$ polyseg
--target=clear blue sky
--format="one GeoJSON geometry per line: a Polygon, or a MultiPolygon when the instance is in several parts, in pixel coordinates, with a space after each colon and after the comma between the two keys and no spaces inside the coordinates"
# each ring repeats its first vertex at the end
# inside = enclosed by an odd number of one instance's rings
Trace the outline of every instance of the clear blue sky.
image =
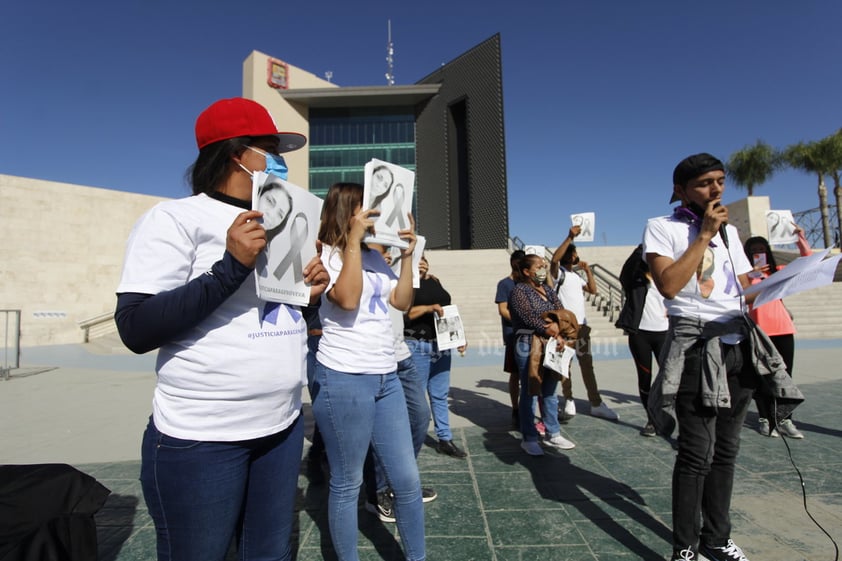
{"type": "MultiPolygon", "coordinates": [[[[385,85],[386,18],[392,19],[396,84],[411,84],[493,34],[501,33],[511,234],[531,244],[555,245],[567,233],[570,212],[596,212],[597,244],[636,244],[647,217],[668,213],[672,167],[686,155],[707,150],[724,160],[734,151],[759,138],[777,147],[828,136],[842,125],[842,84],[840,34],[842,3],[837,0],[588,1],[534,0],[523,2],[476,0],[411,2],[223,2],[215,0],[43,2],[6,2],[0,16],[0,173],[173,197],[190,194],[182,175],[196,155],[192,126],[198,113],[216,99],[241,95],[242,61],[255,49],[317,74],[333,71],[333,82],[344,86],[385,85]]],[[[799,172],[782,172],[755,193],[770,196],[773,208],[797,211],[817,207],[816,178],[799,172]]],[[[724,199],[728,203],[745,195],[732,186],[724,199]]]]}

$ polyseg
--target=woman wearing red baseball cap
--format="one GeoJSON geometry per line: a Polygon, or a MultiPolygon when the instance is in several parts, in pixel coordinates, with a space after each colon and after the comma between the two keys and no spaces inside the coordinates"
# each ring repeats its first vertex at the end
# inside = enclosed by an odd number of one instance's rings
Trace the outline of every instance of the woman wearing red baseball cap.
{"type": "MultiPolygon", "coordinates": [[[[128,241],[115,318],[123,342],[137,354],[158,349],[152,413],[142,441],[141,480],[146,503],[156,527],[158,560],[223,560],[233,538],[241,546],[243,559],[290,559],[295,496],[303,443],[302,388],[305,377],[306,325],[298,307],[260,301],[256,294],[254,274],[256,259],[266,244],[266,232],[260,220],[261,213],[251,209],[252,175],[256,170],[276,173],[287,168],[279,154],[302,147],[307,140],[300,134],[280,132],[266,109],[256,102],[241,98],[218,100],[197,117],[195,132],[199,153],[189,172],[194,196],[158,203],[135,224],[128,241]]],[[[314,301],[320,297],[329,277],[316,256],[303,271],[314,301]]]]}

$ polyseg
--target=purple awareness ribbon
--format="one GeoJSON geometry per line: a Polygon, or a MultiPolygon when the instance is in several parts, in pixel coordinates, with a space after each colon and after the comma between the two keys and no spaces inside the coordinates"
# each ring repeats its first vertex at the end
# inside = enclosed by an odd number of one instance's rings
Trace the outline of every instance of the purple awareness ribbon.
{"type": "Polygon", "coordinates": [[[384,313],[388,314],[388,310],[381,298],[383,287],[383,282],[379,275],[373,272],[365,271],[366,274],[373,285],[372,289],[373,289],[372,295],[369,302],[369,313],[376,314],[376,308],[380,308],[384,313]]]}
{"type": "Polygon", "coordinates": [[[739,294],[739,288],[735,280],[735,276],[731,273],[731,266],[730,262],[726,261],[723,264],[723,272],[727,280],[726,285],[724,290],[726,294],[739,294]]]}
{"type": "Polygon", "coordinates": [[[275,302],[266,302],[260,317],[260,326],[263,327],[264,322],[267,322],[273,325],[277,325],[278,315],[280,307],[282,306],[287,309],[287,311],[295,323],[298,323],[302,316],[301,312],[294,307],[288,305],[275,302]]]}

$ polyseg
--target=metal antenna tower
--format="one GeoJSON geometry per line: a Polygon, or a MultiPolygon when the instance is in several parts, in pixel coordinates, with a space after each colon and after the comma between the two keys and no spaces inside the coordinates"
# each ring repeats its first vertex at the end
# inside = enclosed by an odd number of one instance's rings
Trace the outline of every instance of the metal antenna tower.
{"type": "Polygon", "coordinates": [[[391,34],[391,20],[387,20],[388,38],[387,51],[387,55],[386,59],[387,63],[387,71],[385,75],[388,87],[394,85],[394,69],[393,65],[394,61],[394,51],[391,34]]]}

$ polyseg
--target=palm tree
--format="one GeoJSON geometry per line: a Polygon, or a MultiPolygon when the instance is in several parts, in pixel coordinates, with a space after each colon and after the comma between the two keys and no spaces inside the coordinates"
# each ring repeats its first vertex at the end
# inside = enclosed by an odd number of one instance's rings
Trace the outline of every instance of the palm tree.
{"type": "Polygon", "coordinates": [[[745,188],[749,196],[753,196],[754,188],[768,181],[781,164],[781,156],[776,149],[758,139],[754,145],[748,145],[733,153],[728,160],[726,167],[728,175],[736,186],[745,188]]]}
{"type": "Polygon", "coordinates": [[[831,172],[832,168],[829,162],[828,153],[829,143],[824,140],[805,143],[801,142],[790,146],[784,150],[783,159],[790,167],[811,173],[815,173],[818,178],[818,185],[819,207],[821,215],[824,241],[824,247],[832,247],[829,222],[827,196],[827,190],[824,177],[831,172]]]}
{"type": "Polygon", "coordinates": [[[837,243],[842,242],[842,186],[840,183],[840,172],[842,172],[842,128],[834,134],[821,141],[827,143],[827,155],[829,159],[830,170],[829,173],[834,182],[834,192],[836,204],[836,227],[837,243]]]}

